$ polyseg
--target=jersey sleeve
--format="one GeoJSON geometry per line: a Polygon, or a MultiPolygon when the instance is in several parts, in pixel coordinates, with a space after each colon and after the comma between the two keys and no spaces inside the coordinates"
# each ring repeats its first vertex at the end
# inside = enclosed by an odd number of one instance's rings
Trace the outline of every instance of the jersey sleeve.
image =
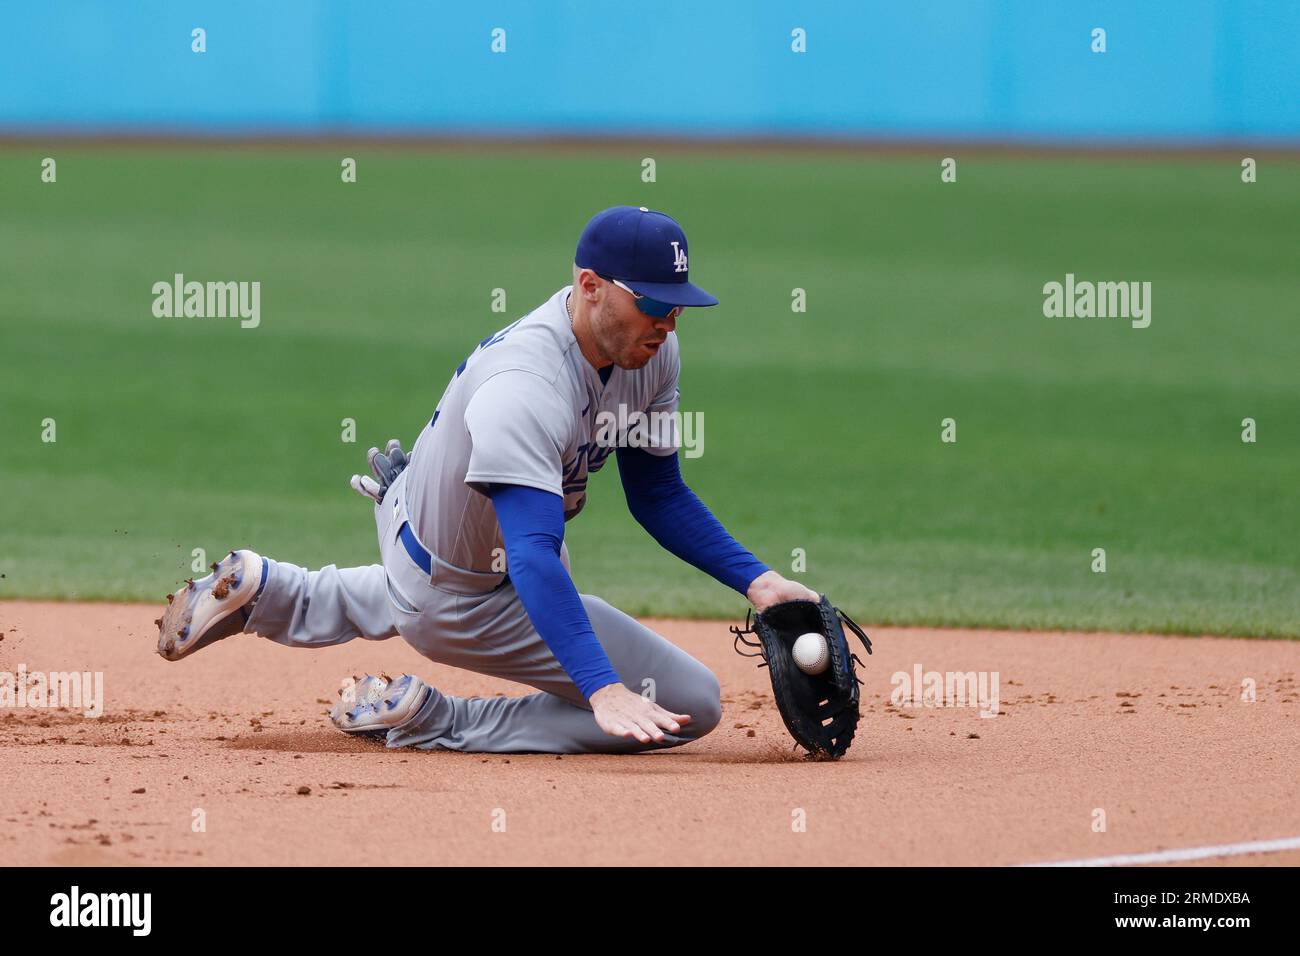
{"type": "Polygon", "coordinates": [[[642,447],[652,454],[659,456],[675,455],[682,445],[679,430],[679,387],[680,358],[676,334],[669,334],[661,350],[661,373],[647,411],[654,426],[650,429],[649,440],[642,447]]]}
{"type": "Polygon", "coordinates": [[[471,437],[471,450],[465,481],[474,490],[487,495],[487,486],[493,484],[524,485],[563,496],[562,458],[571,425],[572,413],[553,386],[539,375],[524,370],[509,370],[495,374],[479,385],[465,408],[465,425],[471,437]]]}
{"type": "Polygon", "coordinates": [[[564,532],[563,501],[557,496],[517,485],[496,485],[489,489],[506,547],[510,578],[536,631],[586,699],[604,686],[621,682],[593,628],[583,602],[560,556],[564,532]]]}

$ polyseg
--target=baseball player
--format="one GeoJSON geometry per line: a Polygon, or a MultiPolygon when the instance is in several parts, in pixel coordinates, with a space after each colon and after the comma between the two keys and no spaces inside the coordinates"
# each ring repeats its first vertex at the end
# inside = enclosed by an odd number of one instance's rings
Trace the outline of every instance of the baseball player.
{"type": "Polygon", "coordinates": [[[662,547],[748,598],[758,611],[784,600],[818,600],[818,594],[768,568],[735,540],[682,480],[678,458],[679,351],[675,328],[684,308],[716,305],[717,299],[688,280],[688,239],[675,219],[644,207],[619,206],[602,211],[588,222],[577,245],[571,283],[527,315],[488,337],[461,363],[408,456],[395,441],[369,457],[376,479],[353,476],[353,487],[373,500],[381,564],[311,571],[246,550],[234,551],[169,601],[160,623],[159,654],[174,661],[229,635],[248,631],[289,647],[325,647],[354,639],[383,640],[399,635],[430,660],[531,685],[539,692],[511,698],[461,698],[443,693],[415,676],[368,676],[346,690],[330,715],[343,732],[382,737],[388,746],[485,752],[623,753],[681,745],[709,733],[721,719],[720,684],[703,663],[596,596],[578,594],[570,575],[564,525],[584,508],[589,478],[615,453],[629,511],[662,547]],[[659,427],[629,427],[639,412],[659,427]]]}

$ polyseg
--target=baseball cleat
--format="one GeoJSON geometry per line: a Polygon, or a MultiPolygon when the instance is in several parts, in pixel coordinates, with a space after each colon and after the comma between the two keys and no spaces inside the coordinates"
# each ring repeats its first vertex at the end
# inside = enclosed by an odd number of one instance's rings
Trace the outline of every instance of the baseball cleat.
{"type": "Polygon", "coordinates": [[[399,727],[415,716],[432,694],[432,689],[419,678],[412,675],[403,675],[393,679],[385,675],[367,675],[340,691],[341,698],[329,712],[330,719],[337,728],[345,733],[364,735],[386,735],[389,730],[399,727]]]}
{"type": "Polygon", "coordinates": [[[159,627],[158,653],[169,661],[175,661],[211,643],[242,631],[249,618],[251,604],[257,595],[264,571],[264,559],[251,550],[231,551],[222,561],[212,564],[212,573],[197,581],[189,579],[185,589],[167,597],[168,605],[162,617],[154,621],[159,627]]]}

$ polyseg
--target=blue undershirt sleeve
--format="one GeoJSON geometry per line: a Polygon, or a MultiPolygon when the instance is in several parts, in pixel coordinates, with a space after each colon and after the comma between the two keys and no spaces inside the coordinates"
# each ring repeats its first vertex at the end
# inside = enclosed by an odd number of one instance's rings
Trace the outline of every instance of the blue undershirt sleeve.
{"type": "Polygon", "coordinates": [[[770,569],[735,540],[682,479],[677,454],[658,456],[639,448],[621,447],[617,451],[619,470],[629,510],[636,520],[668,551],[744,595],[752,581],[770,569]]]}
{"type": "Polygon", "coordinates": [[[536,631],[586,699],[603,686],[621,681],[596,635],[570,575],[559,558],[564,531],[563,500],[559,495],[529,486],[493,483],[488,489],[506,546],[508,574],[536,631]]]}

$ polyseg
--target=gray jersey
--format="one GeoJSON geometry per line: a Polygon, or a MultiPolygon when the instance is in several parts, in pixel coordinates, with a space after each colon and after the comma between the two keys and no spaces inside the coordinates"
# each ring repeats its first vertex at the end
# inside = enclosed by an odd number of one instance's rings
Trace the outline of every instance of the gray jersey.
{"type": "Polygon", "coordinates": [[[571,287],[565,287],[534,311],[484,340],[454,373],[431,420],[414,444],[406,477],[406,508],[412,528],[423,545],[449,565],[472,571],[492,571],[494,550],[504,547],[492,502],[483,492],[488,483],[527,485],[563,496],[566,521],[583,509],[589,475],[599,470],[618,445],[637,444],[656,454],[674,454],[679,442],[676,426],[679,364],[678,344],[674,333],[644,367],[632,371],[614,367],[606,384],[581,353],[565,306],[571,287]],[[647,419],[663,427],[643,427],[647,419]]]}

